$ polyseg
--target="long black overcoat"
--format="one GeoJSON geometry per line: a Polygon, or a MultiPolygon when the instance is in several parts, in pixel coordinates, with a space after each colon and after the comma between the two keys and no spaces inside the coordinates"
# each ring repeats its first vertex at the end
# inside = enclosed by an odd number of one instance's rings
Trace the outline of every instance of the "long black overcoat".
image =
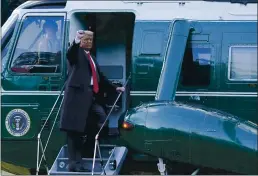
{"type": "MultiPolygon", "coordinates": [[[[85,129],[90,107],[92,103],[92,98],[93,94],[91,89],[89,89],[91,77],[91,67],[84,50],[77,44],[73,41],[72,45],[69,48],[67,52],[67,58],[70,65],[71,71],[66,84],[63,103],[60,115],[60,129],[63,131],[73,131],[83,133],[85,129]]],[[[96,59],[92,56],[96,66],[99,79],[99,92],[100,92],[98,96],[102,95],[101,92],[112,92],[112,93],[116,92],[116,86],[111,83],[103,74],[100,70],[96,59]]]]}

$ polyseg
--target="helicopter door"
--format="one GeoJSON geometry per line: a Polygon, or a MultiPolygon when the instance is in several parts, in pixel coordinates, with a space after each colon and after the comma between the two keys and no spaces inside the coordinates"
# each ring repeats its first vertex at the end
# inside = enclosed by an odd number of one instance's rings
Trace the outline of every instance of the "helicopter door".
{"type": "MultiPolygon", "coordinates": [[[[130,12],[86,12],[88,11],[83,12],[79,11],[80,12],[72,12],[68,17],[70,23],[69,32],[69,42],[72,43],[74,39],[77,30],[87,30],[89,29],[94,32],[94,37],[93,48],[91,49],[91,53],[96,59],[100,67],[100,71],[114,84],[118,86],[124,86],[128,79],[130,75],[131,67],[133,32],[134,30],[135,14],[130,12]]],[[[127,109],[129,105],[129,98],[130,94],[129,89],[129,82],[126,86],[126,90],[118,99],[119,93],[117,92],[113,92],[103,90],[103,97],[105,97],[102,102],[107,114],[112,110],[109,117],[109,123],[108,121],[109,129],[108,134],[114,136],[119,134],[118,126],[119,128],[119,118],[123,116],[127,109]],[[115,106],[112,105],[116,102],[115,106]]]]}
{"type": "Polygon", "coordinates": [[[257,32],[257,22],[250,23],[247,25],[241,23],[237,24],[239,27],[237,33],[235,32],[236,28],[232,27],[232,32],[224,33],[223,34],[221,62],[226,64],[220,67],[220,86],[222,92],[231,92],[231,96],[221,96],[219,99],[219,107],[220,109],[238,116],[238,117],[247,118],[251,121],[257,124],[258,123],[257,114],[257,32]]]}

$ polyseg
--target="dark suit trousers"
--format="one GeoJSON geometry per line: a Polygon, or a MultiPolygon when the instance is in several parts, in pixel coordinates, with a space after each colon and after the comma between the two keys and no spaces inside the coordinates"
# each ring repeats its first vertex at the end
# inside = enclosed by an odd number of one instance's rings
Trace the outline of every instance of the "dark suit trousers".
{"type": "Polygon", "coordinates": [[[71,165],[75,165],[77,162],[77,164],[81,162],[82,157],[88,157],[93,158],[94,151],[95,137],[99,129],[98,124],[99,122],[103,123],[105,121],[106,115],[106,114],[102,106],[98,103],[97,102],[95,98],[93,96],[93,101],[88,116],[88,118],[86,114],[85,117],[87,120],[85,129],[85,133],[69,132],[67,132],[67,140],[69,159],[71,165]]]}

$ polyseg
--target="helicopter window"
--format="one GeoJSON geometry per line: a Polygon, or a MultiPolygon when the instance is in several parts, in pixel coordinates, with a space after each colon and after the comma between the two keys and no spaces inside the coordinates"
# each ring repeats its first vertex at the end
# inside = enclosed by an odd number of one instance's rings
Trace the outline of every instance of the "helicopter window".
{"type": "Polygon", "coordinates": [[[64,31],[63,26],[64,19],[60,16],[53,17],[49,16],[29,16],[24,19],[19,36],[16,47],[11,65],[11,69],[13,72],[24,73],[59,73],[61,70],[61,45],[64,31]]]}
{"type": "Polygon", "coordinates": [[[257,46],[253,47],[243,46],[245,47],[237,46],[232,46],[230,49],[229,66],[229,70],[228,75],[230,80],[252,80],[256,81],[257,79],[257,46]]]}
{"type": "Polygon", "coordinates": [[[10,43],[10,39],[9,39],[5,46],[2,47],[1,56],[2,54],[1,63],[1,71],[3,72],[5,68],[7,60],[7,55],[9,48],[10,43]]]}
{"type": "Polygon", "coordinates": [[[160,55],[162,51],[163,45],[162,47],[163,38],[163,34],[162,32],[154,31],[145,31],[143,34],[142,44],[141,48],[141,52],[140,55],[160,55]],[[151,45],[149,44],[152,43],[151,45]]]}
{"type": "Polygon", "coordinates": [[[210,82],[211,64],[212,64],[211,57],[211,48],[187,48],[184,57],[181,74],[181,84],[184,86],[209,86],[210,82]]]}
{"type": "Polygon", "coordinates": [[[2,69],[1,71],[3,72],[5,68],[7,59],[8,54],[7,56],[7,54],[10,48],[11,39],[13,35],[14,30],[16,23],[16,19],[10,27],[8,31],[5,36],[4,35],[1,41],[1,69],[2,69]]]}

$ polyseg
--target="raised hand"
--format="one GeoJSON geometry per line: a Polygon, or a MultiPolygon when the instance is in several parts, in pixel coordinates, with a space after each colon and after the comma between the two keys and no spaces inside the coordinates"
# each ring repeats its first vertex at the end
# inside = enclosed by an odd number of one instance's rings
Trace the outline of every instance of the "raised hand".
{"type": "Polygon", "coordinates": [[[76,39],[76,41],[80,41],[83,36],[84,36],[85,32],[82,30],[78,30],[76,33],[75,41],[76,39]]]}

